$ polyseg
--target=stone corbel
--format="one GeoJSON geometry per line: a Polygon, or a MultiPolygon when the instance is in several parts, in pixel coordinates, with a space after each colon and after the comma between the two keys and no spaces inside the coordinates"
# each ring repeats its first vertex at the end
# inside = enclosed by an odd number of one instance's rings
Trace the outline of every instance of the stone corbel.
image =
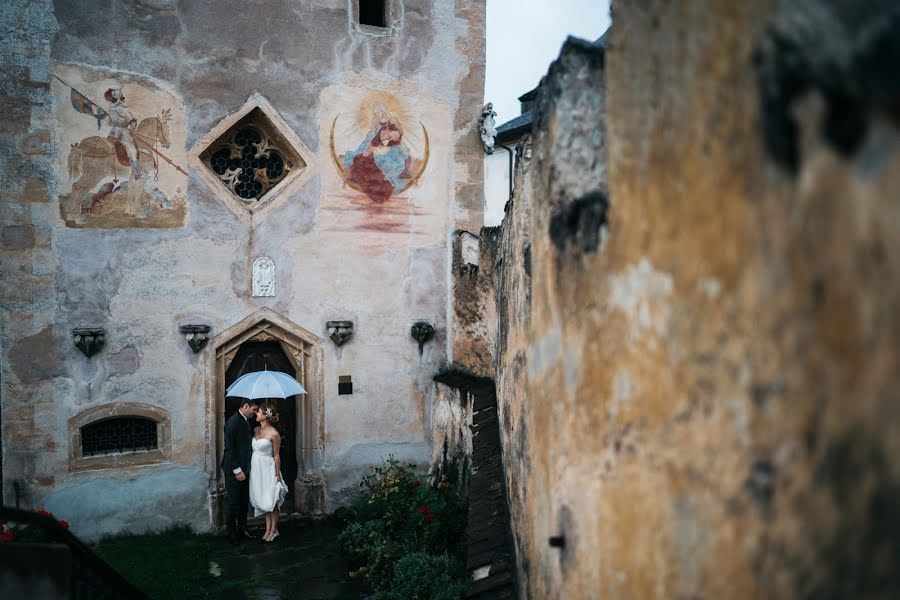
{"type": "Polygon", "coordinates": [[[429,322],[420,321],[413,324],[410,331],[411,335],[418,343],[420,356],[422,356],[424,344],[434,336],[435,332],[434,328],[429,322]]]}
{"type": "Polygon", "coordinates": [[[335,344],[340,347],[353,335],[353,321],[327,321],[326,324],[327,330],[330,337],[335,344]]]}
{"type": "Polygon", "coordinates": [[[74,345],[88,358],[101,351],[105,344],[105,329],[101,328],[75,328],[72,330],[74,345]]]}
{"type": "Polygon", "coordinates": [[[199,353],[205,347],[209,340],[209,333],[211,329],[209,325],[183,325],[179,327],[180,333],[184,335],[189,345],[194,353],[199,353]]]}

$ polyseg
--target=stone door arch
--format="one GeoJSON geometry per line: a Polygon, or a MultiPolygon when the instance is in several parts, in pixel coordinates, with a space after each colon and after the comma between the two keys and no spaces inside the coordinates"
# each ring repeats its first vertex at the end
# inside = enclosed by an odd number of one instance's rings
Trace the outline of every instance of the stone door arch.
{"type": "Polygon", "coordinates": [[[321,339],[271,309],[263,308],[219,334],[212,340],[213,352],[209,352],[209,359],[214,362],[209,370],[214,379],[207,387],[210,392],[207,402],[210,413],[209,422],[213,428],[209,435],[212,459],[210,483],[213,516],[215,523],[221,523],[224,509],[224,481],[220,466],[224,442],[223,437],[225,406],[225,373],[243,343],[277,341],[293,366],[298,380],[308,392],[299,396],[296,405],[297,438],[296,442],[297,458],[300,473],[295,483],[295,508],[301,512],[320,513],[324,507],[324,495],[320,468],[322,443],[324,436],[324,390],[321,339]]]}

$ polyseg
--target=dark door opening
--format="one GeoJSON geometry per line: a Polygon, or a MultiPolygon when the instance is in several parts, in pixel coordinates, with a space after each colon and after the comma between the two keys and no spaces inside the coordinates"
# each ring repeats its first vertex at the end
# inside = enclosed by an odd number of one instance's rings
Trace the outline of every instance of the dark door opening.
{"type": "MultiPolygon", "coordinates": [[[[295,377],[296,373],[278,341],[248,342],[242,344],[225,374],[225,389],[240,376],[250,372],[265,370],[280,371],[295,377]]],[[[280,454],[282,474],[288,487],[288,493],[281,511],[292,512],[294,507],[294,483],[298,474],[298,464],[296,448],[296,395],[285,399],[270,399],[276,404],[279,415],[279,421],[275,426],[281,436],[280,454]]],[[[225,397],[225,421],[239,409],[242,400],[234,397],[225,397]]],[[[250,424],[256,426],[255,421],[250,424]]]]}

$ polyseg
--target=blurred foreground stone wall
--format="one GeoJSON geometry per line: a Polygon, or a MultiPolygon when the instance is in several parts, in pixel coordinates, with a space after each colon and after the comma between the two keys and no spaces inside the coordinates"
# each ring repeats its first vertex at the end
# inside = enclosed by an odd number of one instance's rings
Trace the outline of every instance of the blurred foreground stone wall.
{"type": "Polygon", "coordinates": [[[502,226],[494,260],[497,329],[494,356],[501,435],[522,598],[890,598],[900,593],[900,474],[900,415],[897,393],[900,376],[900,109],[900,22],[896,7],[884,2],[669,3],[644,0],[614,5],[614,26],[606,48],[570,39],[543,82],[533,138],[520,148],[515,198],[502,226]]]}

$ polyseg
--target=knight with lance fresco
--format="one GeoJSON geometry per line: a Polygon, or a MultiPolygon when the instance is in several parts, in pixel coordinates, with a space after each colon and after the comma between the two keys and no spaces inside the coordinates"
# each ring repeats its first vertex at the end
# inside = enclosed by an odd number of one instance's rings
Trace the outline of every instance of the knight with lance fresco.
{"type": "Polygon", "coordinates": [[[74,196],[79,199],[81,214],[92,214],[107,203],[122,199],[126,200],[124,206],[119,205],[126,215],[140,219],[156,208],[167,208],[168,199],[152,183],[158,178],[161,159],[183,174],[184,170],[169,159],[161,150],[169,147],[169,129],[170,109],[163,110],[160,114],[139,120],[134,116],[126,103],[125,95],[120,87],[109,87],[103,94],[105,109],[57,76],[60,82],[69,88],[71,105],[78,112],[95,118],[99,130],[105,120],[111,127],[106,136],[89,136],[71,145],[67,165],[74,196]]]}
{"type": "Polygon", "coordinates": [[[133,130],[137,122],[125,103],[126,99],[120,88],[110,88],[104,94],[104,99],[110,104],[107,114],[111,127],[109,138],[121,144],[124,149],[135,179],[139,179],[143,176],[138,159],[138,149],[133,130]]]}

